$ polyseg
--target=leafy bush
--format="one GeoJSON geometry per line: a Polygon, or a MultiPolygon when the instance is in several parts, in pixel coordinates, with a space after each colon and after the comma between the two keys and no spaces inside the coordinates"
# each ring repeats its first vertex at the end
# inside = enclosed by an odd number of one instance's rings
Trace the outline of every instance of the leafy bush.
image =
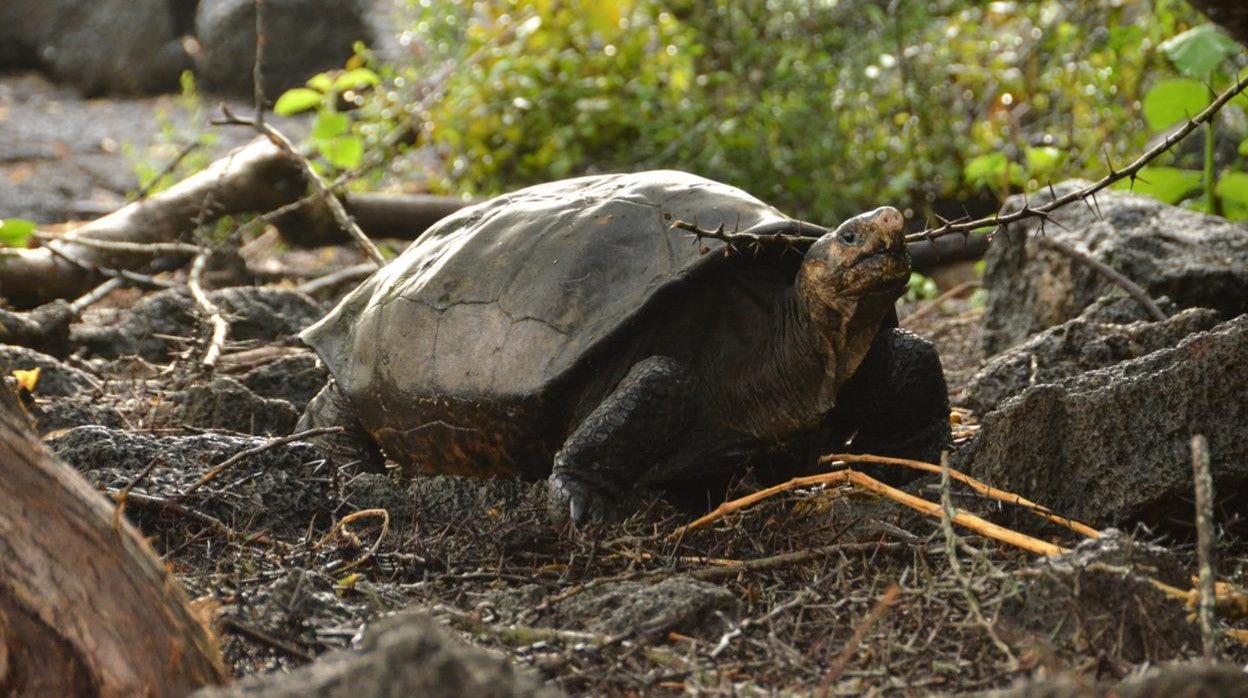
{"type": "Polygon", "coordinates": [[[419,125],[419,145],[431,147],[447,165],[430,180],[441,191],[488,195],[536,182],[587,173],[665,167],[688,170],[741,186],[794,215],[828,223],[887,202],[919,215],[959,210],[950,203],[1004,195],[1078,174],[1102,174],[1106,157],[1123,162],[1143,149],[1159,104],[1145,98],[1182,77],[1156,47],[1201,20],[1186,4],[1165,0],[1152,3],[972,2],[948,0],[885,3],[865,0],[488,0],[469,4],[411,0],[410,65],[376,70],[386,82],[365,101],[350,125],[352,134],[379,124],[392,129],[409,113],[419,125]]]}

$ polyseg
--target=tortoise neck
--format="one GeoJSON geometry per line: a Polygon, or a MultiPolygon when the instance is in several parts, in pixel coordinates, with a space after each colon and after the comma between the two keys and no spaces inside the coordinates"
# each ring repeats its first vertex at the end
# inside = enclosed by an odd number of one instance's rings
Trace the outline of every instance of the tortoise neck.
{"type": "Polygon", "coordinates": [[[844,353],[841,347],[849,316],[843,318],[835,311],[813,315],[795,289],[782,294],[772,315],[774,326],[749,373],[730,383],[729,394],[724,396],[745,409],[737,412],[738,425],[758,439],[779,439],[816,425],[834,405],[836,393],[843,381],[839,374],[836,358],[844,353]]]}
{"type": "Polygon", "coordinates": [[[808,423],[812,414],[822,416],[834,408],[839,390],[852,376],[867,354],[885,317],[894,304],[890,297],[840,297],[830,304],[803,292],[796,283],[780,302],[784,305],[776,315],[778,324],[768,351],[769,360],[765,363],[773,373],[773,384],[782,387],[776,394],[784,396],[783,401],[800,409],[808,423]]]}

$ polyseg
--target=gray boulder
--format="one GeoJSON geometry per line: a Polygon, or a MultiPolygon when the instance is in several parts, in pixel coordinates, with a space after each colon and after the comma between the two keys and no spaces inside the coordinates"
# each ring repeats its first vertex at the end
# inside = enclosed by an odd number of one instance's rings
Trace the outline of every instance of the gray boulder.
{"type": "MultiPolygon", "coordinates": [[[[310,77],[320,71],[340,67],[352,55],[354,41],[374,44],[374,33],[368,21],[369,2],[365,0],[267,0],[265,4],[264,27],[266,38],[263,71],[265,93],[272,101],[284,90],[301,85],[310,77]]],[[[253,93],[253,68],[255,57],[255,5],[253,0],[201,0],[194,24],[200,49],[195,57],[197,71],[212,88],[225,92],[246,96],[253,93]]]]}
{"type": "Polygon", "coordinates": [[[374,624],[366,633],[358,649],[330,652],[311,664],[289,672],[246,678],[231,686],[203,689],[192,695],[197,698],[265,697],[366,698],[392,696],[426,696],[431,698],[469,696],[485,698],[519,696],[552,697],[564,695],[555,688],[543,685],[534,677],[513,667],[500,655],[469,646],[438,626],[428,617],[412,612],[405,612],[374,624]]]}
{"type": "Polygon", "coordinates": [[[1051,383],[1176,345],[1189,334],[1209,329],[1219,323],[1218,315],[1213,309],[1187,308],[1163,322],[1151,322],[1142,318],[1125,324],[1101,319],[1122,312],[1124,306],[1139,308],[1138,303],[1127,297],[1110,297],[1089,307],[1079,317],[1043,331],[994,357],[971,378],[955,402],[983,415],[994,409],[1005,400],[1036,384],[1051,383]]]}
{"type": "Polygon", "coordinates": [[[1007,629],[1029,635],[1056,649],[1061,659],[1078,661],[1090,656],[1136,662],[1181,659],[1201,645],[1195,624],[1187,622],[1185,605],[1165,595],[1153,582],[1188,589],[1185,571],[1172,554],[1161,547],[1133,540],[1115,530],[1109,530],[1099,539],[1085,541],[1069,553],[1037,562],[1033,567],[1015,574],[1020,583],[1017,593],[1006,600],[1000,614],[1007,629]]]}
{"type": "MultiPolygon", "coordinates": [[[[200,335],[200,316],[196,305],[188,290],[176,288],[146,296],[115,322],[98,325],[79,324],[71,329],[71,342],[107,359],[127,355],[137,355],[149,361],[164,361],[187,345],[177,338],[192,339],[200,335]]],[[[324,311],[316,301],[294,290],[269,287],[241,286],[209,291],[208,298],[221,309],[230,323],[229,341],[282,342],[321,318],[324,311]]]]}
{"type": "MultiPolygon", "coordinates": [[[[1074,203],[1059,210],[1045,227],[1044,235],[1089,250],[1093,256],[1148,290],[1153,297],[1168,296],[1180,307],[1206,307],[1216,309],[1226,319],[1248,311],[1248,228],[1216,217],[1166,205],[1152,198],[1111,191],[1097,195],[1097,208],[1074,203]]],[[[1084,308],[1116,287],[1091,269],[1051,249],[1040,246],[1034,239],[1039,223],[1034,219],[1008,226],[987,250],[984,283],[989,292],[984,325],[984,348],[989,355],[1005,350],[1035,333],[1077,317],[1084,308]]],[[[1054,188],[1059,196],[1085,183],[1071,181],[1054,188]]],[[[1022,200],[1018,196],[1006,203],[1006,211],[1019,207],[1022,200]]],[[[1035,207],[1051,197],[1047,192],[1030,200],[1035,207]]]]}
{"type": "Polygon", "coordinates": [[[55,78],[74,85],[88,96],[110,93],[149,93],[177,88],[180,71],[190,67],[190,60],[182,44],[177,10],[182,1],[157,0],[6,0],[0,4],[0,48],[0,68],[40,65],[55,78]]]}
{"type": "Polygon", "coordinates": [[[636,632],[643,636],[659,634],[671,631],[711,640],[716,639],[737,621],[741,613],[741,603],[733,593],[723,587],[687,577],[678,576],[662,580],[656,584],[634,581],[621,581],[586,590],[557,604],[552,624],[558,627],[581,627],[605,635],[616,635],[636,632]]]}
{"type": "Polygon", "coordinates": [[[996,486],[1025,496],[1063,514],[1099,526],[1137,520],[1169,528],[1193,520],[1190,439],[1195,434],[1205,434],[1210,441],[1214,484],[1219,503],[1231,512],[1248,504],[1248,335],[1248,314],[1191,336],[1176,346],[1060,381],[1031,387],[982,417],[982,429],[974,440],[956,454],[957,466],[996,486]]]}

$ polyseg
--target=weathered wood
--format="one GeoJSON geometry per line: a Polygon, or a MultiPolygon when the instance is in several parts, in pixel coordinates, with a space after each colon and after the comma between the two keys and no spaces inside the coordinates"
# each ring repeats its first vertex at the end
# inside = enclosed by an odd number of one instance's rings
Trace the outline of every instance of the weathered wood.
{"type": "Polygon", "coordinates": [[[0,695],[184,696],[199,687],[221,683],[224,672],[214,638],[192,615],[185,594],[138,532],[121,518],[114,522],[113,508],[72,469],[48,453],[30,431],[28,419],[11,388],[0,383],[0,695]]]}
{"type": "Polygon", "coordinates": [[[217,161],[204,170],[151,197],[126,205],[117,211],[83,225],[38,249],[0,250],[0,296],[17,308],[31,308],[58,298],[71,298],[82,294],[103,279],[92,268],[135,269],[151,260],[152,253],[133,250],[109,249],[73,243],[75,238],[92,238],[109,242],[158,243],[178,240],[199,225],[230,214],[271,210],[302,197],[306,188],[298,161],[265,139],[257,139],[217,161]]]}

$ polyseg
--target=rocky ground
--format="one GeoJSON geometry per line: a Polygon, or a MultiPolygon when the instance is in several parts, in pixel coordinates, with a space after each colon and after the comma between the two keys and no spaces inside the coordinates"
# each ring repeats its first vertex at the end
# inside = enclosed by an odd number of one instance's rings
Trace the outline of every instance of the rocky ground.
{"type": "MultiPolygon", "coordinates": [[[[793,490],[698,529],[676,533],[698,514],[646,496],[626,521],[578,532],[552,526],[545,512],[542,483],[401,477],[336,469],[308,443],[282,441],[326,374],[294,335],[332,306],[344,287],[299,291],[300,280],[359,260],[354,251],[290,252],[259,238],[243,251],[248,264],[307,272],[264,284],[221,275],[212,297],[231,317],[231,341],[215,373],[198,365],[207,336],[186,290],[116,292],[86,312],[59,359],[18,347],[0,347],[0,373],[42,366],[42,377],[26,399],[47,445],[103,493],[126,493],[124,508],[193,595],[211,604],[227,659],[245,687],[287,670],[292,678],[267,690],[292,695],[360,695],[379,680],[360,658],[387,666],[391,690],[494,694],[970,694],[1013,688],[1022,695],[1175,695],[1166,686],[1243,694],[1248,648],[1225,637],[1220,645],[1224,668],[1192,668],[1202,644],[1185,603],[1164,594],[1157,582],[1187,591],[1194,573],[1189,438],[1196,432],[1209,437],[1217,498],[1219,577],[1238,586],[1248,582],[1248,554],[1242,519],[1248,474],[1248,231],[1133,197],[1102,198],[1100,219],[1072,211],[1068,233],[1161,297],[1170,320],[1149,322],[1137,305],[1091,274],[1027,241],[1033,230],[1018,226],[995,241],[987,264],[987,304],[958,297],[928,311],[922,301],[902,308],[903,324],[938,343],[956,407],[953,466],[1104,531],[1096,541],[933,477],[913,481],[907,491],[934,502],[947,494],[956,507],[1073,550],[1043,559],[862,492],[838,487],[793,490]]],[[[121,202],[134,185],[125,153],[158,140],[163,127],[149,113],[170,99],[91,103],[25,75],[0,80],[0,196],[0,214],[54,221],[89,215],[121,202]]],[[[1225,619],[1220,630],[1248,628],[1243,619],[1225,619]]],[[[755,487],[746,473],[731,494],[755,487]]]]}

